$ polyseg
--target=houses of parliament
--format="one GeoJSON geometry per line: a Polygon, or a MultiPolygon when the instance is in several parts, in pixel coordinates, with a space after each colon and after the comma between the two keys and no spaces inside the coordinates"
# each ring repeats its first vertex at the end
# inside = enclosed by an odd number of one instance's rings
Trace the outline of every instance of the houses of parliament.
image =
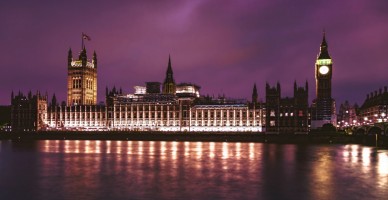
{"type": "Polygon", "coordinates": [[[265,102],[258,101],[257,84],[253,85],[252,96],[251,100],[236,100],[220,96],[216,98],[200,95],[200,86],[188,82],[177,83],[174,76],[172,60],[169,55],[163,82],[147,82],[142,86],[135,86],[134,94],[124,94],[122,90],[114,87],[105,89],[105,104],[97,104],[98,60],[96,51],[89,60],[87,50],[84,45],[78,56],[74,58],[71,48],[68,52],[67,74],[67,103],[58,103],[55,95],[49,98],[47,94],[38,93],[25,95],[21,92],[11,95],[11,123],[12,131],[152,131],[207,132],[255,132],[278,133],[308,133],[310,129],[318,128],[328,123],[335,124],[335,102],[331,95],[331,84],[333,63],[328,50],[328,45],[324,33],[315,65],[316,97],[310,107],[308,97],[309,85],[307,81],[300,85],[294,82],[294,97],[282,97],[280,82],[273,86],[266,82],[265,89],[266,93],[265,102]]]}

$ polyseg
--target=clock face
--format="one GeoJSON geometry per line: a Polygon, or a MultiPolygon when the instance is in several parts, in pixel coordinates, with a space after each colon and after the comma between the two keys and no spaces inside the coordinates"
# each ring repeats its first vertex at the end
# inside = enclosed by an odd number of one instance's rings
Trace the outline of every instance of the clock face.
{"type": "Polygon", "coordinates": [[[324,65],[324,66],[319,67],[319,73],[323,75],[327,74],[329,71],[329,67],[324,65]]]}

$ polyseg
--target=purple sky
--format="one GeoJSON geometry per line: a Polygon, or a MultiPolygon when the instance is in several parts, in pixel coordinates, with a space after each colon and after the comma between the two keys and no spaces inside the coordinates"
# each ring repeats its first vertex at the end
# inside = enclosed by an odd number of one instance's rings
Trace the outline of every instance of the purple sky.
{"type": "Polygon", "coordinates": [[[388,0],[366,0],[350,1],[327,0],[323,1],[301,0],[206,0],[102,1],[49,1],[14,0],[0,2],[0,105],[9,105],[11,91],[47,91],[50,96],[55,92],[59,100],[65,100],[66,94],[67,62],[67,51],[71,47],[76,57],[81,47],[81,32],[87,33],[93,39],[86,43],[89,59],[95,49],[97,53],[99,62],[98,77],[98,101],[104,101],[105,86],[122,86],[125,93],[132,93],[134,85],[143,85],[147,81],[163,81],[170,53],[176,82],[194,82],[202,87],[201,94],[224,94],[229,97],[250,99],[253,83],[257,84],[260,99],[265,99],[265,81],[273,85],[279,80],[282,87],[282,96],[291,96],[294,79],[301,85],[308,79],[309,85],[309,102],[315,98],[314,64],[322,37],[322,30],[325,29],[330,53],[333,60],[333,96],[337,101],[337,105],[347,99],[362,104],[367,94],[388,84],[388,0]]]}

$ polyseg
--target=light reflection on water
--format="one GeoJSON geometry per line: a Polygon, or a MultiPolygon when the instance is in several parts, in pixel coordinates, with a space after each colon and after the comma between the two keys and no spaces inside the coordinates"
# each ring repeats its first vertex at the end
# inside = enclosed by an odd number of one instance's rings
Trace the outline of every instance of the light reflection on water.
{"type": "Polygon", "coordinates": [[[202,142],[110,141],[46,140],[26,143],[18,142],[0,141],[0,194],[11,197],[16,194],[19,198],[38,199],[74,199],[75,195],[79,199],[172,199],[315,199],[384,199],[388,194],[388,151],[357,145],[287,145],[252,143],[202,142]],[[28,188],[23,192],[19,192],[20,188],[28,188]]]}

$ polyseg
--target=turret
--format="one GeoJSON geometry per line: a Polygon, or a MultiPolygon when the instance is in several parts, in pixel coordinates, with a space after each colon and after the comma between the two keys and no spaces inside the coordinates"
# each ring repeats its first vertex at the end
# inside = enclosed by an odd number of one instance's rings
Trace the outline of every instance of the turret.
{"type": "Polygon", "coordinates": [[[97,68],[97,55],[95,51],[94,50],[92,62],[94,64],[94,68],[97,68]]]}
{"type": "Polygon", "coordinates": [[[252,103],[257,103],[258,98],[258,94],[256,86],[256,84],[254,84],[252,95],[252,103]]]}
{"type": "Polygon", "coordinates": [[[305,86],[306,92],[308,92],[308,81],[306,79],[305,86]]]}
{"type": "Polygon", "coordinates": [[[297,90],[298,89],[297,86],[296,79],[294,82],[294,98],[296,96],[297,90]]]}
{"type": "Polygon", "coordinates": [[[68,53],[68,66],[71,66],[71,63],[73,59],[72,55],[72,51],[70,47],[68,53]]]}
{"type": "Polygon", "coordinates": [[[54,93],[52,97],[51,104],[52,107],[55,107],[57,105],[57,101],[55,93],[54,93]]]}

